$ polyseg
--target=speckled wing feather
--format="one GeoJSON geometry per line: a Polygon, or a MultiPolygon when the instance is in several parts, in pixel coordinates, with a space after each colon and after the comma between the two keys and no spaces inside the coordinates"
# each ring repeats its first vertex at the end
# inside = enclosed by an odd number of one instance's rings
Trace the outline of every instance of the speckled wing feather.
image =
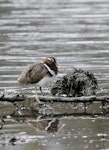
{"type": "Polygon", "coordinates": [[[48,71],[44,65],[43,63],[35,63],[31,65],[25,70],[21,73],[18,79],[19,84],[21,85],[25,84],[23,85],[37,83],[38,82],[46,75],[48,71]]]}

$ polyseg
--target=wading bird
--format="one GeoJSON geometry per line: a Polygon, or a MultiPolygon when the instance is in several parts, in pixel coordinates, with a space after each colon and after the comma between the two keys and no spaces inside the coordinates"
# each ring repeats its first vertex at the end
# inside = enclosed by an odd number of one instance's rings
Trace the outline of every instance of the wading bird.
{"type": "Polygon", "coordinates": [[[58,69],[56,59],[53,57],[49,57],[45,59],[44,58],[43,62],[40,63],[36,62],[30,65],[26,70],[22,71],[18,79],[19,86],[20,85],[22,85],[35,84],[36,94],[36,98],[38,103],[40,102],[38,98],[36,86],[37,87],[38,85],[42,94],[42,90],[41,87],[43,86],[47,86],[45,85],[49,84],[54,81],[58,72],[58,69]]]}

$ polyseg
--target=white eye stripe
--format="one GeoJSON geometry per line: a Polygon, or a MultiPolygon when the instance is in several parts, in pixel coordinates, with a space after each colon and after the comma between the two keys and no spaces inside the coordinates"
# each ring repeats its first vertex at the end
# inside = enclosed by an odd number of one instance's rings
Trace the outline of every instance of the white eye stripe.
{"type": "Polygon", "coordinates": [[[48,60],[54,62],[54,59],[52,58],[48,58],[48,60]]]}
{"type": "Polygon", "coordinates": [[[55,76],[56,75],[54,71],[49,68],[49,65],[48,67],[45,63],[44,65],[50,73],[51,75],[55,76]]]}

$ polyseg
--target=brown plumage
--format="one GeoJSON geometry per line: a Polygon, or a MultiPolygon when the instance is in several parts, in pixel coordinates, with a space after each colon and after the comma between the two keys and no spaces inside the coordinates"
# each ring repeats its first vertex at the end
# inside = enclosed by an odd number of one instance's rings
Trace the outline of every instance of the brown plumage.
{"type": "Polygon", "coordinates": [[[41,63],[36,62],[32,64],[25,70],[21,73],[18,79],[18,83],[21,85],[34,84],[36,83],[37,84],[41,87],[41,86],[46,85],[47,82],[46,81],[47,79],[49,84],[49,79],[53,79],[53,77],[55,77],[58,72],[58,70],[56,60],[54,57],[49,57],[47,58],[41,63]]]}
{"type": "Polygon", "coordinates": [[[45,67],[43,63],[35,63],[31,65],[30,64],[29,68],[28,68],[21,73],[18,79],[20,85],[34,84],[35,83],[39,82],[48,72],[47,68],[45,67]]]}

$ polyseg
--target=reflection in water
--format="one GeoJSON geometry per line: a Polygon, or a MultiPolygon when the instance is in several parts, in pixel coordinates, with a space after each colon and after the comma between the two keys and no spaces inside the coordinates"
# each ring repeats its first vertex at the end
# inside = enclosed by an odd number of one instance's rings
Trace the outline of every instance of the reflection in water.
{"type": "MultiPolygon", "coordinates": [[[[72,67],[81,68],[84,70],[94,73],[94,74],[98,80],[98,84],[100,88],[99,95],[108,95],[109,87],[108,81],[109,75],[109,52],[108,48],[109,42],[109,20],[108,22],[109,14],[109,0],[103,0],[105,1],[99,0],[53,0],[50,1],[46,0],[42,0],[38,1],[34,0],[29,1],[27,0],[1,0],[0,3],[0,71],[0,88],[2,92],[5,89],[9,90],[13,92],[22,92],[22,89],[19,88],[17,84],[17,78],[19,74],[27,65],[32,63],[36,61],[52,55],[52,56],[56,57],[59,63],[66,68],[66,72],[60,69],[59,77],[71,70],[72,67]]],[[[109,124],[107,118],[71,118],[61,118],[59,122],[65,125],[62,130],[57,132],[55,136],[52,138],[48,135],[43,135],[43,133],[37,131],[24,123],[17,123],[13,120],[6,119],[3,131],[0,129],[0,138],[2,133],[3,133],[9,137],[10,135],[19,133],[23,131],[29,136],[30,134],[34,138],[34,134],[39,136],[41,134],[40,138],[36,138],[36,141],[32,141],[31,139],[28,145],[24,144],[25,145],[20,144],[16,145],[16,149],[28,149],[32,148],[32,150],[41,149],[51,149],[49,150],[58,149],[66,150],[73,149],[86,149],[90,150],[95,149],[109,149],[109,143],[108,145],[109,137],[108,128],[109,124]]],[[[0,114],[4,113],[10,114],[11,108],[5,104],[5,107],[0,104],[0,114]]],[[[1,146],[3,150],[12,149],[14,148],[9,145],[6,147],[1,146]]],[[[25,94],[27,91],[31,92],[31,87],[25,88],[25,94]]],[[[65,107],[60,106],[60,108],[65,109],[65,107]]]]}
{"type": "Polygon", "coordinates": [[[50,119],[35,121],[29,121],[32,125],[32,126],[37,128],[42,131],[46,131],[48,133],[54,133],[58,131],[58,128],[59,120],[55,118],[51,119],[50,119]]]}

